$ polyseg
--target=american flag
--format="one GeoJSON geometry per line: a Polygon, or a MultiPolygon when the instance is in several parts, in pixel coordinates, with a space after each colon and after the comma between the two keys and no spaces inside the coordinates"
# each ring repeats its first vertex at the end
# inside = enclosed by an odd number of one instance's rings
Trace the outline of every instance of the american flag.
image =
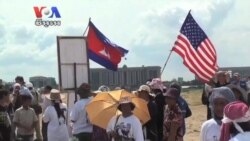
{"type": "Polygon", "coordinates": [[[217,64],[217,60],[216,51],[213,45],[205,33],[201,28],[196,22],[192,16],[190,12],[189,12],[181,28],[180,33],[177,38],[177,40],[173,48],[173,51],[180,55],[182,57],[184,65],[202,81],[205,82],[209,82],[214,75],[218,68],[217,64]]]}

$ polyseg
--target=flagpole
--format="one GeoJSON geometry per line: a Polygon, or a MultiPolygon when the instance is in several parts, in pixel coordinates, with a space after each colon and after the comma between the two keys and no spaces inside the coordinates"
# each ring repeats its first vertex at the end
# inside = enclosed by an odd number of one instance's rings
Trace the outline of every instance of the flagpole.
{"type": "Polygon", "coordinates": [[[173,51],[173,49],[171,49],[167,59],[165,63],[161,72],[161,77],[163,73],[169,60],[171,55],[173,51]]]}
{"type": "MultiPolygon", "coordinates": [[[[89,26],[89,23],[88,24],[83,34],[83,37],[85,35],[89,26]]],[[[91,16],[89,19],[89,22],[91,21],[91,16]]]]}

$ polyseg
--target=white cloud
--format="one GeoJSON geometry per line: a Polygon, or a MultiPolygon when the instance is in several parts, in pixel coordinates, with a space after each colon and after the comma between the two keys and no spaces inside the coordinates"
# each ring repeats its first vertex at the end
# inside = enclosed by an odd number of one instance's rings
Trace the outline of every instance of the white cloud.
{"type": "MultiPolygon", "coordinates": [[[[124,64],[129,66],[156,65],[163,66],[165,60],[179,32],[182,23],[190,8],[192,10],[192,14],[196,20],[205,31],[216,47],[220,64],[227,66],[250,65],[250,62],[240,60],[247,60],[249,49],[247,46],[248,37],[250,36],[249,30],[250,20],[247,19],[250,15],[248,8],[249,1],[217,0],[213,1],[207,0],[202,1],[198,0],[186,1],[187,0],[171,1],[167,1],[157,0],[152,2],[141,0],[136,1],[132,0],[122,1],[109,0],[105,1],[93,0],[75,0],[74,2],[67,0],[57,2],[53,1],[41,1],[27,0],[26,2],[13,0],[7,1],[0,0],[0,6],[1,10],[0,19],[0,77],[6,80],[13,80],[16,75],[24,75],[26,78],[33,75],[44,75],[57,77],[56,36],[61,35],[82,35],[87,25],[89,16],[96,26],[109,38],[114,42],[130,50],[126,61],[123,60],[120,66],[124,64]],[[62,26],[45,28],[43,27],[37,27],[34,25],[35,17],[33,10],[33,6],[57,6],[62,18],[62,26]],[[7,5],[11,5],[15,10],[10,11],[7,5]],[[237,54],[241,54],[240,58],[237,54]]],[[[194,79],[193,75],[185,68],[180,57],[175,54],[173,54],[164,74],[163,78],[173,79],[173,77],[182,76],[188,79],[194,79]]],[[[91,62],[92,67],[99,66],[95,63],[91,62]]]]}

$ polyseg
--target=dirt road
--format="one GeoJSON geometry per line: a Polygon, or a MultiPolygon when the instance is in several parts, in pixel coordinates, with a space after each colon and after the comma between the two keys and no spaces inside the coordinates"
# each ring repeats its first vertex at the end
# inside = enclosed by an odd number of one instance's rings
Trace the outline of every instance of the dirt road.
{"type": "Polygon", "coordinates": [[[188,102],[193,114],[190,118],[186,119],[186,125],[187,129],[186,134],[184,138],[184,141],[199,141],[199,139],[200,129],[202,124],[206,119],[206,106],[202,105],[201,100],[201,95],[202,91],[200,90],[193,90],[195,91],[191,91],[183,93],[182,95],[187,101],[188,102]]]}

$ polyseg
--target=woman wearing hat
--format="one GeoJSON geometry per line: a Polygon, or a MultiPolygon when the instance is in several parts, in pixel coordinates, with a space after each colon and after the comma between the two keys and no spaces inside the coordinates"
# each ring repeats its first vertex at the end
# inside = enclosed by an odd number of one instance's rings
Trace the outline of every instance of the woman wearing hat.
{"type": "Polygon", "coordinates": [[[153,96],[150,94],[151,90],[149,86],[145,85],[141,85],[138,91],[138,97],[142,98],[143,99],[149,103],[147,105],[149,113],[151,118],[143,127],[144,137],[145,135],[145,140],[150,141],[158,141],[158,136],[157,121],[157,117],[158,115],[157,110],[158,112],[157,106],[153,99],[153,96]]]}
{"type": "Polygon", "coordinates": [[[69,136],[68,131],[66,124],[66,120],[63,109],[66,109],[66,107],[61,104],[61,98],[60,91],[56,90],[57,89],[52,89],[49,97],[46,97],[51,100],[52,105],[47,107],[47,108],[44,113],[43,117],[43,121],[46,123],[48,123],[48,128],[47,133],[48,141],[67,141],[69,140],[69,136]]]}
{"type": "Polygon", "coordinates": [[[158,112],[157,119],[158,117],[157,121],[158,135],[158,140],[161,141],[162,141],[163,131],[162,125],[163,125],[164,110],[165,102],[163,94],[164,88],[164,86],[160,78],[155,78],[149,83],[150,89],[151,87],[152,92],[155,96],[155,102],[157,105],[158,112]]]}
{"type": "Polygon", "coordinates": [[[244,103],[240,101],[236,101],[236,102],[229,103],[229,104],[225,106],[224,111],[224,117],[222,121],[223,122],[221,130],[221,136],[220,141],[249,141],[250,135],[250,111],[248,106],[244,103]]]}
{"type": "Polygon", "coordinates": [[[163,141],[183,141],[184,131],[184,127],[182,126],[184,121],[184,117],[182,116],[182,112],[177,102],[179,95],[179,90],[178,90],[175,88],[169,88],[167,92],[165,94],[164,92],[165,100],[166,104],[164,113],[163,132],[163,141]]]}
{"type": "Polygon", "coordinates": [[[130,97],[122,97],[119,103],[118,108],[122,113],[121,115],[115,116],[112,118],[108,124],[107,128],[107,132],[109,136],[112,141],[144,141],[143,137],[142,126],[139,120],[136,116],[133,115],[132,111],[134,110],[135,106],[132,102],[130,97]]]}
{"type": "Polygon", "coordinates": [[[221,87],[219,88],[214,88],[210,97],[209,98],[209,107],[211,110],[212,116],[213,118],[204,122],[202,125],[201,129],[200,138],[201,136],[201,141],[219,141],[220,137],[220,129],[222,124],[223,112],[224,108],[226,105],[227,104],[236,100],[236,99],[233,93],[229,88],[225,87],[221,87]]]}

